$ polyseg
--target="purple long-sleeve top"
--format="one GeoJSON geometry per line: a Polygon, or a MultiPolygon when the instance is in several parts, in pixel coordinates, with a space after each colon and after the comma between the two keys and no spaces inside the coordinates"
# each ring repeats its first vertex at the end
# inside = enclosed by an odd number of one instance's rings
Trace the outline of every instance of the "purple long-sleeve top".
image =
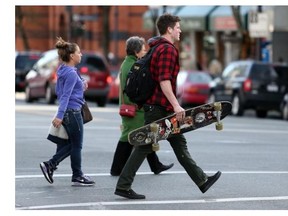
{"type": "Polygon", "coordinates": [[[68,66],[64,64],[61,64],[58,69],[57,72],[56,94],[59,102],[59,104],[58,111],[56,117],[60,119],[63,119],[64,114],[67,109],[67,108],[76,109],[81,109],[83,102],[84,104],[84,99],[83,95],[84,91],[84,83],[83,85],[84,80],[82,80],[75,67],[68,66]]]}

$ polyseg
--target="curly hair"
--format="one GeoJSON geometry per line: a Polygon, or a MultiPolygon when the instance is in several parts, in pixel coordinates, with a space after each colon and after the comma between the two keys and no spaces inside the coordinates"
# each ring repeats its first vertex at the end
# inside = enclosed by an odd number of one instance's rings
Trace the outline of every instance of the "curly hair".
{"type": "Polygon", "coordinates": [[[129,38],[128,38],[126,42],[126,51],[127,55],[135,55],[133,56],[137,55],[134,53],[139,53],[141,51],[142,47],[145,43],[145,39],[143,37],[133,36],[129,38]]]}
{"type": "Polygon", "coordinates": [[[64,41],[61,37],[57,37],[57,41],[55,45],[55,46],[58,50],[58,54],[60,59],[65,62],[69,62],[70,60],[70,54],[75,53],[76,50],[78,46],[76,43],[72,43],[64,41]]]}

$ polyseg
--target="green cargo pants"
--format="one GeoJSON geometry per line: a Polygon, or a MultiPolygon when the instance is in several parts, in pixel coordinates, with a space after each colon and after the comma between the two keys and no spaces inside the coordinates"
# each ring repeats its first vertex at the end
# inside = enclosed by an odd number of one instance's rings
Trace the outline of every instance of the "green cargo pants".
{"type": "MultiPolygon", "coordinates": [[[[202,185],[207,179],[207,175],[203,171],[196,163],[192,158],[189,152],[187,147],[187,143],[185,137],[181,134],[177,134],[167,139],[171,146],[179,162],[193,181],[198,187],[202,185]]],[[[126,190],[130,189],[137,171],[138,170],[148,154],[152,152],[152,145],[147,145],[143,146],[139,146],[135,147],[133,151],[125,165],[119,178],[116,187],[118,189],[122,189],[126,190]]],[[[164,117],[170,114],[163,107],[157,106],[148,105],[144,105],[145,117],[145,124],[148,124],[154,121],[164,117]]]]}

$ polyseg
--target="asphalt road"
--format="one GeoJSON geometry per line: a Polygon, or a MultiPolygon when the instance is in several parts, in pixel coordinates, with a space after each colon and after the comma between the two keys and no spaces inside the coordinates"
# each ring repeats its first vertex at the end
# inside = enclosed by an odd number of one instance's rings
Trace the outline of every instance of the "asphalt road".
{"type": "MultiPolygon", "coordinates": [[[[265,119],[257,119],[253,112],[249,112],[243,117],[237,117],[229,116],[223,120],[224,126],[224,131],[216,131],[213,125],[186,134],[189,149],[193,158],[204,171],[212,175],[218,170],[222,171],[222,175],[217,183],[204,194],[202,194],[177,161],[168,142],[164,141],[160,142],[160,151],[156,153],[164,164],[175,162],[174,168],[157,176],[151,173],[147,162],[145,161],[138,172],[132,187],[136,192],[147,195],[145,200],[129,200],[114,195],[115,186],[118,178],[110,176],[109,172],[113,155],[120,133],[120,119],[117,105],[109,105],[104,108],[98,108],[94,104],[90,104],[94,119],[93,121],[85,125],[85,134],[83,152],[83,171],[97,182],[94,187],[71,187],[71,172],[69,159],[64,160],[59,166],[54,175],[54,184],[49,184],[44,178],[39,167],[39,163],[48,159],[55,152],[55,145],[46,139],[50,122],[57,108],[56,104],[48,106],[43,103],[26,104],[18,94],[15,107],[15,209],[19,212],[23,210],[234,210],[284,210],[280,212],[287,214],[288,206],[288,123],[280,119],[278,115],[273,113],[265,119]]],[[[273,211],[273,215],[280,213],[273,211]]]]}

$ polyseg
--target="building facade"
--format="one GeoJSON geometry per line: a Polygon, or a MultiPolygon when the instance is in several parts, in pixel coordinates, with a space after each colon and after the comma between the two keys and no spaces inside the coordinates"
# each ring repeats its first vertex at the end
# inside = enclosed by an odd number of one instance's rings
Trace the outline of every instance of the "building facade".
{"type": "Polygon", "coordinates": [[[285,46],[288,34],[288,24],[287,20],[288,6],[239,6],[239,15],[242,25],[241,30],[234,16],[231,6],[215,6],[211,5],[201,6],[186,5],[172,6],[93,6],[16,6],[16,50],[37,50],[42,51],[53,49],[57,35],[68,41],[78,42],[82,50],[99,52],[103,54],[115,64],[120,64],[126,55],[125,42],[130,36],[137,35],[143,37],[147,40],[157,34],[155,23],[158,16],[165,12],[179,16],[181,20],[181,42],[176,44],[180,51],[182,69],[197,69],[209,71],[209,65],[216,60],[224,67],[231,61],[250,58],[274,62],[282,59],[288,62],[288,46],[285,46]],[[251,14],[259,13],[259,7],[267,17],[265,35],[258,38],[250,35],[257,33],[257,25],[264,25],[258,20],[254,29],[251,14]]]}
{"type": "Polygon", "coordinates": [[[86,50],[99,52],[114,59],[118,63],[126,56],[125,43],[128,37],[135,35],[141,36],[147,39],[152,36],[152,30],[143,29],[143,15],[147,10],[149,6],[16,6],[16,28],[15,41],[16,50],[20,51],[25,50],[35,50],[44,51],[55,48],[56,37],[60,36],[65,40],[78,43],[82,50],[86,50]]]}

